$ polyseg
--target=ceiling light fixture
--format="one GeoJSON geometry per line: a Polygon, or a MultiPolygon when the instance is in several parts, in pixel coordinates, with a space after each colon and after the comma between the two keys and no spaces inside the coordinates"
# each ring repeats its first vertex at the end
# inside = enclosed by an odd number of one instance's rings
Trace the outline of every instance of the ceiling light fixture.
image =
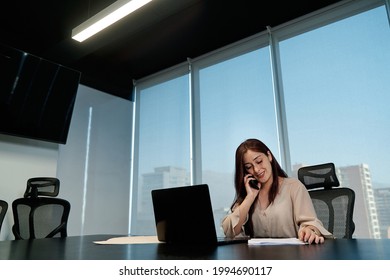
{"type": "Polygon", "coordinates": [[[87,39],[92,36],[119,20],[143,6],[152,1],[153,0],[118,0],[97,14],[87,20],[72,30],[72,38],[77,41],[81,42],[87,39]]]}

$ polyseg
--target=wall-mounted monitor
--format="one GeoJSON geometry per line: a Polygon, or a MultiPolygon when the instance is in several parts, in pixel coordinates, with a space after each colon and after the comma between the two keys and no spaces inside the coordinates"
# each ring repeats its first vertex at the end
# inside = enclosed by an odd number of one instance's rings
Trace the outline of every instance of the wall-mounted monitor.
{"type": "Polygon", "coordinates": [[[80,79],[81,73],[64,66],[38,57],[5,45],[0,44],[0,133],[57,143],[66,144],[69,129],[75,101],[80,79]]]}

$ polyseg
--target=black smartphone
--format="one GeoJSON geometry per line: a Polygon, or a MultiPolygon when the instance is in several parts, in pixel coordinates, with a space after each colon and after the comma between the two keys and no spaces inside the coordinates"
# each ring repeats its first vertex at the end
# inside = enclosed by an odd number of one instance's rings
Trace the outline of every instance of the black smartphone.
{"type": "Polygon", "coordinates": [[[252,177],[249,178],[253,178],[253,179],[249,181],[250,188],[251,187],[254,189],[259,190],[258,183],[258,181],[252,177]]]}

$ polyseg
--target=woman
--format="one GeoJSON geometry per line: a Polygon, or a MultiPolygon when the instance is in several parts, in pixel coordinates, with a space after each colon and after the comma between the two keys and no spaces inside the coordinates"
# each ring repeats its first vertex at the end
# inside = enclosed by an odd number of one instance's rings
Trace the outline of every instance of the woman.
{"type": "Polygon", "coordinates": [[[274,157],[272,153],[264,143],[256,139],[248,139],[237,148],[235,162],[235,182],[236,196],[231,208],[231,213],[224,218],[222,225],[226,236],[231,237],[242,235],[248,235],[252,237],[259,237],[286,238],[295,237],[305,242],[318,244],[324,242],[324,238],[332,238],[332,234],[326,230],[321,222],[317,217],[310,197],[304,185],[297,179],[288,177],[274,157]],[[250,181],[257,180],[257,185],[251,187],[250,181]]]}

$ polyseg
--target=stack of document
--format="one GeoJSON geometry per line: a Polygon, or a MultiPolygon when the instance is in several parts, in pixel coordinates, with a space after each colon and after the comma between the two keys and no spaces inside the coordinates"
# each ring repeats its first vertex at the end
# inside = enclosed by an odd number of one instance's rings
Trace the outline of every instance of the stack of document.
{"type": "Polygon", "coordinates": [[[302,241],[297,238],[250,238],[252,239],[248,240],[248,245],[304,245],[308,243],[302,241]]]}

